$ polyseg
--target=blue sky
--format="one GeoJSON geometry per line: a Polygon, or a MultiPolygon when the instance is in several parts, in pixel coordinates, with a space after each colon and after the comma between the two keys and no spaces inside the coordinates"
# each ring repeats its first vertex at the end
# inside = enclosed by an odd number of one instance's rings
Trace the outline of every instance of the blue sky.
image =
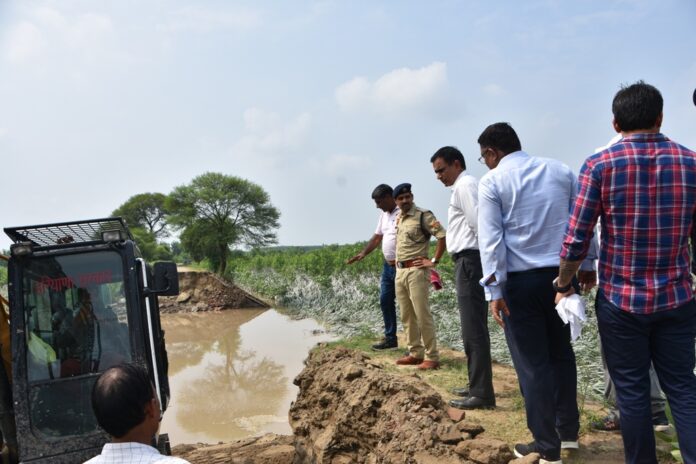
{"type": "MultiPolygon", "coordinates": [[[[378,183],[412,182],[416,203],[445,220],[449,191],[435,179],[428,157],[442,145],[456,145],[464,152],[470,173],[479,178],[487,169],[478,163],[477,135],[490,123],[508,120],[518,132],[526,152],[562,160],[577,171],[585,157],[612,137],[610,101],[621,84],[643,79],[661,89],[665,100],[664,134],[691,148],[696,148],[696,109],[690,99],[696,85],[696,4],[693,0],[461,1],[322,1],[318,2],[146,1],[21,1],[0,2],[0,151],[4,175],[0,183],[0,227],[106,216],[133,194],[151,191],[167,193],[208,170],[240,176],[262,185],[281,212],[280,244],[289,245],[348,243],[370,238],[378,217],[369,193],[378,183]]],[[[9,240],[2,234],[0,248],[8,248],[9,240]]]]}

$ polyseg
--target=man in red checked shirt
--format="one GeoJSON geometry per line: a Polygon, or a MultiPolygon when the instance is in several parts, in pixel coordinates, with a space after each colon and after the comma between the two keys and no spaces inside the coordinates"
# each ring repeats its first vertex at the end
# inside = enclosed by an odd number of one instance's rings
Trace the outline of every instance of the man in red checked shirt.
{"type": "Polygon", "coordinates": [[[601,218],[602,235],[599,264],[599,285],[596,309],[602,345],[611,377],[615,383],[626,463],[657,463],[651,418],[649,368],[652,361],[672,410],[682,456],[685,463],[696,463],[696,386],[695,365],[696,311],[690,271],[689,242],[696,213],[696,153],[672,141],[660,133],[663,102],[660,92],[654,87],[640,81],[620,90],[613,99],[614,128],[624,136],[621,141],[589,157],[582,166],[579,177],[579,189],[562,247],[559,276],[554,283],[557,293],[557,301],[573,292],[570,282],[587,250],[597,219],[601,218]]]}

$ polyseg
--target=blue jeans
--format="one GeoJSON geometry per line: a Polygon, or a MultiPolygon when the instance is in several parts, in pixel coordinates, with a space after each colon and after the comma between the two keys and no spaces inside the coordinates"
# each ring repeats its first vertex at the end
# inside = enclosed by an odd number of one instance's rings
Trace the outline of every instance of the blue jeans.
{"type": "Polygon", "coordinates": [[[652,362],[672,411],[682,456],[685,463],[696,463],[696,378],[695,374],[696,303],[692,301],[680,307],[651,314],[635,314],[623,311],[608,301],[602,292],[597,292],[596,309],[602,345],[610,375],[615,385],[624,444],[625,462],[630,463],[657,463],[650,400],[649,366],[652,362]]]}
{"type": "Polygon", "coordinates": [[[397,328],[396,307],[395,300],[396,296],[395,289],[395,282],[396,270],[395,266],[391,266],[384,261],[381,278],[380,291],[380,302],[385,328],[384,332],[385,338],[388,342],[397,342],[396,332],[397,328]]]}

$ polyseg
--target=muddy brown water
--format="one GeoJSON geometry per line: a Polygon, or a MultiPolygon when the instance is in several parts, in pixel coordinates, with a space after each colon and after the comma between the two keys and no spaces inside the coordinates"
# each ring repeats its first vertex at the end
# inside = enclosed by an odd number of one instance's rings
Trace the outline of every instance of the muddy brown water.
{"type": "Polygon", "coordinates": [[[298,391],[291,381],[303,369],[303,361],[311,348],[318,343],[332,339],[316,321],[309,319],[295,320],[274,309],[236,309],[226,311],[189,314],[162,314],[170,365],[169,370],[171,400],[161,425],[161,432],[169,434],[172,445],[226,442],[270,432],[281,434],[291,434],[288,418],[288,410],[298,391]]]}

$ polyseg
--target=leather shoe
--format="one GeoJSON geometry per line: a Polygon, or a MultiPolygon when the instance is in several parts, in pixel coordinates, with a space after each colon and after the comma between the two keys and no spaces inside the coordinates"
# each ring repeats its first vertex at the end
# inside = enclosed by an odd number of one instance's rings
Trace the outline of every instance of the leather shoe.
{"type": "Polygon", "coordinates": [[[417,369],[422,370],[438,369],[440,365],[441,364],[437,361],[429,360],[425,360],[417,366],[417,369]]]}
{"type": "Polygon", "coordinates": [[[459,387],[451,389],[451,392],[453,395],[461,397],[466,398],[470,396],[470,392],[468,387],[459,387]]]}
{"type": "Polygon", "coordinates": [[[422,363],[423,363],[423,359],[416,358],[410,355],[407,355],[397,360],[396,363],[398,365],[418,365],[422,363]]]}
{"type": "Polygon", "coordinates": [[[479,409],[495,409],[495,400],[488,400],[478,397],[471,396],[467,398],[455,399],[449,400],[449,405],[454,408],[466,410],[479,409]]]}
{"type": "Polygon", "coordinates": [[[398,344],[396,340],[390,340],[384,339],[380,342],[372,345],[372,350],[384,350],[396,348],[398,347],[398,344]]]}

